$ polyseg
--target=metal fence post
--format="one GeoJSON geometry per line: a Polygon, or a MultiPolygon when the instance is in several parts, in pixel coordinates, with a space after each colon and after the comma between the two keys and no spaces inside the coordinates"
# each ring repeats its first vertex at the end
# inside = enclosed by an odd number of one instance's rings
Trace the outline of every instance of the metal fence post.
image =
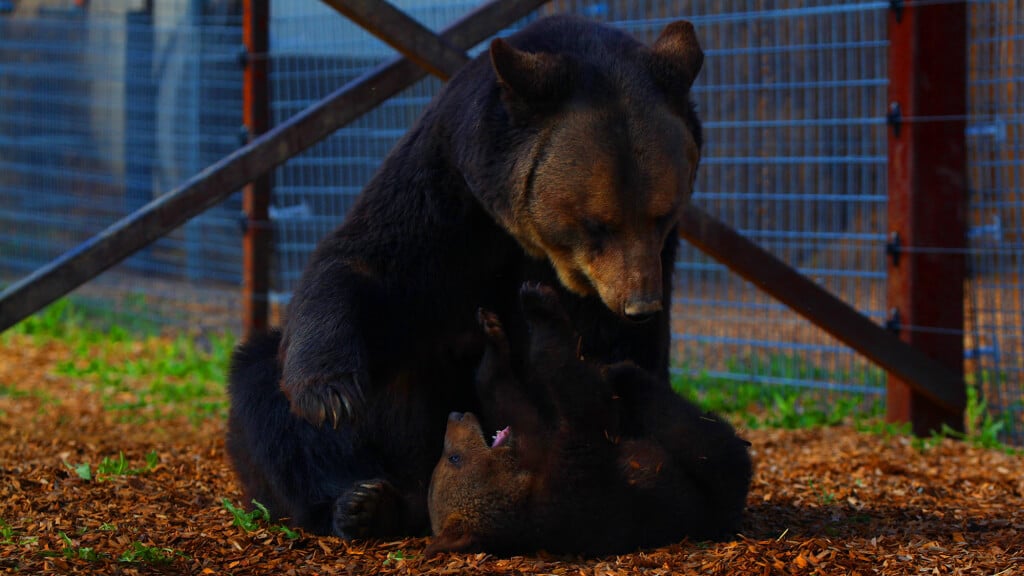
{"type": "MultiPolygon", "coordinates": [[[[270,253],[272,248],[272,231],[269,216],[269,208],[272,191],[272,171],[250,182],[243,190],[243,209],[246,215],[243,244],[243,328],[247,336],[267,330],[269,310],[270,253]]],[[[243,118],[249,141],[270,129],[269,83],[269,22],[270,0],[244,0],[243,10],[244,74],[243,118]]]]}
{"type": "MultiPolygon", "coordinates": [[[[153,75],[154,33],[152,3],[147,1],[140,9],[125,13],[125,41],[124,120],[123,154],[125,159],[124,194],[124,213],[132,213],[151,201],[154,195],[154,173],[153,158],[156,158],[157,108],[157,87],[153,75]]],[[[129,258],[126,265],[144,275],[152,264],[151,247],[146,247],[129,258]]]]}
{"type": "MultiPolygon", "coordinates": [[[[889,325],[904,340],[963,376],[963,345],[967,183],[965,127],[967,83],[967,10],[964,2],[919,5],[893,1],[890,16],[888,168],[889,208],[888,281],[889,325]]],[[[887,420],[912,423],[914,434],[925,435],[945,424],[959,430],[963,428],[963,412],[944,409],[915,391],[890,373],[887,386],[887,420]]],[[[957,391],[964,398],[965,389],[957,391]]]]}

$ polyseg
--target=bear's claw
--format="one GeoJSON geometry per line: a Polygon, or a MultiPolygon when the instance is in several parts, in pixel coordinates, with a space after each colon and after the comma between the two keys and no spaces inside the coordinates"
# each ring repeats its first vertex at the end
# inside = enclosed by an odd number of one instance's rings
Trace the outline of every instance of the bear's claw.
{"type": "Polygon", "coordinates": [[[364,538],[384,535],[379,533],[381,525],[388,525],[391,519],[383,517],[393,512],[399,495],[391,483],[386,480],[378,478],[355,483],[350,489],[335,500],[333,521],[335,534],[345,539],[364,538]]]}
{"type": "Polygon", "coordinates": [[[491,340],[495,342],[499,342],[505,339],[505,333],[500,319],[497,314],[489,310],[480,307],[477,312],[477,320],[485,335],[491,340]]]}
{"type": "Polygon", "coordinates": [[[335,429],[345,420],[351,421],[357,419],[363,408],[364,398],[359,379],[355,373],[341,373],[310,378],[299,384],[288,385],[285,381],[282,386],[290,401],[292,413],[317,426],[322,426],[325,421],[335,429]]]}

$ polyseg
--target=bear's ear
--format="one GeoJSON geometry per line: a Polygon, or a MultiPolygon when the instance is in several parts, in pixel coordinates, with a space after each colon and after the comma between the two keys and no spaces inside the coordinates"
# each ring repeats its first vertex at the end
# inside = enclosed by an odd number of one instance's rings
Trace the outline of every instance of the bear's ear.
{"type": "Polygon", "coordinates": [[[491,42],[489,51],[492,65],[496,73],[507,103],[540,111],[552,108],[568,97],[576,83],[577,67],[573,61],[564,55],[545,53],[531,53],[517,49],[501,38],[496,38],[491,42]]]}
{"type": "Polygon", "coordinates": [[[610,381],[620,381],[634,378],[638,372],[642,374],[643,370],[630,360],[626,360],[610,364],[602,365],[600,369],[603,377],[610,381]]]}
{"type": "Polygon", "coordinates": [[[663,88],[672,92],[687,92],[690,88],[701,70],[704,58],[693,24],[687,21],[676,21],[665,28],[651,48],[651,71],[657,81],[663,88]]]}
{"type": "Polygon", "coordinates": [[[601,375],[614,391],[618,394],[625,394],[632,391],[632,389],[638,385],[638,380],[642,379],[647,377],[646,373],[639,367],[629,360],[602,366],[600,370],[601,375]]]}
{"type": "Polygon", "coordinates": [[[454,515],[447,518],[440,534],[436,535],[424,551],[424,555],[429,557],[441,552],[466,552],[473,551],[477,544],[476,540],[466,524],[460,516],[454,515]]]}

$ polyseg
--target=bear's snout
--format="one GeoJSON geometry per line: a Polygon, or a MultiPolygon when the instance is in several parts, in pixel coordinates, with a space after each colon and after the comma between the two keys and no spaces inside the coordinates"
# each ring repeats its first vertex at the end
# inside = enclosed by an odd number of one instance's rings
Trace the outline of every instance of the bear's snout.
{"type": "Polygon", "coordinates": [[[629,320],[635,322],[644,322],[650,320],[654,315],[662,310],[662,303],[660,299],[632,299],[625,302],[623,309],[623,315],[629,320]]]}

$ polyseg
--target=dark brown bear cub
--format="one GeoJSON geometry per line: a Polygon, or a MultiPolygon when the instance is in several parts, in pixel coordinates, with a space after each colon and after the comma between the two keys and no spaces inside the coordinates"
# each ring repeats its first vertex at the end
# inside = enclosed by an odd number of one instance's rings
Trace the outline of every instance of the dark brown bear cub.
{"type": "Polygon", "coordinates": [[[707,414],[631,363],[598,366],[577,357],[578,342],[553,290],[527,287],[522,292],[522,307],[531,333],[525,379],[521,386],[512,372],[507,339],[496,315],[482,311],[479,320],[489,340],[476,382],[486,414],[507,425],[488,443],[476,415],[453,413],[448,420],[443,453],[433,473],[428,499],[431,521],[435,536],[427,552],[481,550],[498,553],[516,553],[537,550],[594,555],[629,551],[691,538],[712,539],[735,534],[741,519],[753,470],[747,446],[728,423],[712,414],[707,414]]]}
{"type": "Polygon", "coordinates": [[[393,537],[428,533],[427,488],[443,437],[448,412],[478,410],[473,378],[485,343],[474,316],[482,305],[503,317],[517,371],[520,367],[526,332],[518,315],[518,288],[525,280],[553,285],[582,339],[582,353],[608,363],[629,359],[658,377],[667,378],[672,282],[680,216],[690,196],[700,154],[700,127],[688,91],[703,62],[693,25],[681,21],[668,26],[653,45],[645,46],[623,31],[574,17],[543,18],[505,39],[499,39],[452,78],[380,167],[340,226],[321,240],[293,293],[280,336],[246,342],[234,355],[230,380],[231,407],[227,447],[248,497],[264,502],[272,514],[310,530],[347,537],[393,537]]]}

